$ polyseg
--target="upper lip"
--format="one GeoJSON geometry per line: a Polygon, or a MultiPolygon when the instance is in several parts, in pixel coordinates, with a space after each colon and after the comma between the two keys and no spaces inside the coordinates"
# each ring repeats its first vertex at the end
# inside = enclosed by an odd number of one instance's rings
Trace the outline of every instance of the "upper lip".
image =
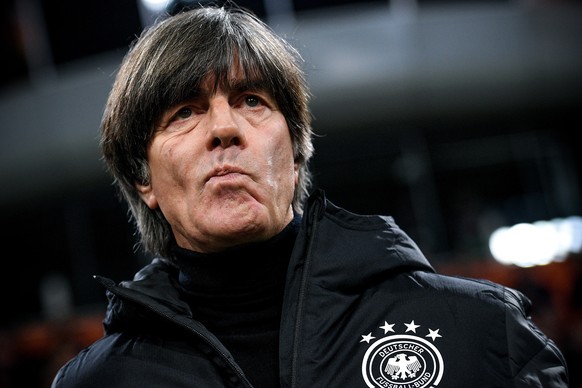
{"type": "Polygon", "coordinates": [[[228,165],[224,165],[222,166],[218,166],[212,169],[206,176],[205,182],[206,181],[207,181],[214,177],[227,175],[228,174],[233,173],[246,174],[246,172],[242,169],[235,166],[228,165]]]}

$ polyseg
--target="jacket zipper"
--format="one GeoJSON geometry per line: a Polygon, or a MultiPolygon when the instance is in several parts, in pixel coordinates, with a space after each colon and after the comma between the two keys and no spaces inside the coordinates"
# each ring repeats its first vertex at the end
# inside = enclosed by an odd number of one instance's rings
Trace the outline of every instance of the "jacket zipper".
{"type": "Polygon", "coordinates": [[[301,282],[299,292],[294,334],[293,344],[291,372],[291,388],[297,388],[297,376],[298,370],[297,361],[299,357],[299,344],[300,332],[302,328],[302,321],[304,302],[309,274],[313,247],[315,246],[314,242],[320,218],[323,216],[323,201],[320,197],[320,200],[313,203],[313,208],[309,211],[314,215],[311,217],[312,221],[311,229],[306,231],[310,233],[310,234],[303,272],[301,278],[301,282]]]}
{"type": "Polygon", "coordinates": [[[228,364],[235,373],[235,374],[246,387],[253,388],[252,385],[243,374],[234,362],[203,333],[192,327],[176,320],[167,314],[161,311],[152,305],[135,298],[127,293],[121,288],[116,285],[112,280],[99,276],[93,276],[98,281],[107,289],[118,296],[138,304],[160,316],[162,316],[171,322],[180,326],[202,339],[205,342],[220,355],[223,360],[228,364]]]}

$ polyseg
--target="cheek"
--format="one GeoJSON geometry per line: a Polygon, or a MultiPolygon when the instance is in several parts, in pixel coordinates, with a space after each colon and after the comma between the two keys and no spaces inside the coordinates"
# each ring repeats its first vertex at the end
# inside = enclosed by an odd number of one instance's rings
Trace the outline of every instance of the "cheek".
{"type": "Polygon", "coordinates": [[[152,169],[156,169],[165,174],[169,174],[175,177],[184,176],[185,171],[188,167],[193,165],[196,160],[193,156],[197,153],[196,148],[196,143],[187,136],[174,136],[166,139],[160,139],[151,146],[149,154],[150,165],[152,165],[152,169]]]}
{"type": "Polygon", "coordinates": [[[295,185],[297,184],[298,176],[297,164],[295,162],[291,145],[287,142],[278,142],[274,150],[273,159],[273,166],[276,183],[279,185],[285,186],[285,189],[294,190],[295,185]]]}
{"type": "MultiPolygon", "coordinates": [[[[293,153],[290,136],[281,134],[280,136],[272,136],[269,144],[265,145],[264,149],[268,150],[269,156],[265,159],[270,161],[271,168],[275,170],[275,174],[284,176],[286,175],[293,174],[294,163],[293,153]]],[[[282,131],[287,131],[286,126],[280,129],[280,133],[285,133],[282,131]]]]}

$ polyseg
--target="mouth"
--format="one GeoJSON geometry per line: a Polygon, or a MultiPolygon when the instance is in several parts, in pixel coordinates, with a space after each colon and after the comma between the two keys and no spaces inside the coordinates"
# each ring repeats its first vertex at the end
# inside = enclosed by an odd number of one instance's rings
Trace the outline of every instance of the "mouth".
{"type": "Polygon", "coordinates": [[[245,171],[237,167],[233,166],[221,166],[213,169],[206,177],[205,181],[207,182],[214,178],[224,178],[222,179],[234,178],[241,175],[247,175],[245,171]]]}

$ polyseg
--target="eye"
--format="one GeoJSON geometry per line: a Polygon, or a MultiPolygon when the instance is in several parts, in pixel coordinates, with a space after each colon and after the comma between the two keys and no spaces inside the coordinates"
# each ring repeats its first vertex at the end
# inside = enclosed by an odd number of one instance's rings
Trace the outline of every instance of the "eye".
{"type": "Polygon", "coordinates": [[[255,95],[248,95],[246,96],[245,97],[245,104],[250,107],[255,107],[261,104],[261,101],[259,97],[255,95]]]}
{"type": "Polygon", "coordinates": [[[176,112],[174,116],[174,120],[186,119],[192,116],[193,112],[192,108],[188,107],[182,107],[176,112]]]}

